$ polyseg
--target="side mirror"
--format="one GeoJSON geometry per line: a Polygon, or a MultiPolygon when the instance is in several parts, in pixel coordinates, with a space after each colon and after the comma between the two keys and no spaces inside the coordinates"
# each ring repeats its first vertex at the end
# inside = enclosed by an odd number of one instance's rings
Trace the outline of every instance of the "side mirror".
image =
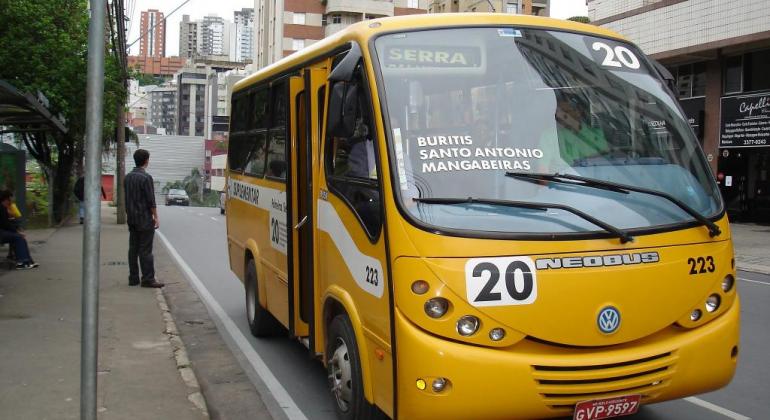
{"type": "Polygon", "coordinates": [[[361,50],[357,43],[351,41],[350,45],[350,49],[338,64],[334,68],[328,76],[328,80],[332,82],[342,81],[349,82],[353,80],[355,70],[361,60],[362,56],[361,50]]]}
{"type": "Polygon", "coordinates": [[[327,132],[330,136],[346,138],[352,137],[355,129],[356,120],[359,115],[359,88],[356,83],[340,81],[333,84],[330,94],[328,113],[327,132]]]}
{"type": "Polygon", "coordinates": [[[669,70],[664,66],[656,60],[651,59],[657,71],[661,77],[665,81],[667,86],[671,91],[674,97],[678,99],[679,98],[676,80],[669,70]]]}

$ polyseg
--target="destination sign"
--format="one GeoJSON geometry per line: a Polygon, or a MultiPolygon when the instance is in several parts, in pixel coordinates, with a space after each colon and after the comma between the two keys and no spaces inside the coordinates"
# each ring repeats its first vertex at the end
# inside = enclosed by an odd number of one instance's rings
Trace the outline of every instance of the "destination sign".
{"type": "Polygon", "coordinates": [[[385,56],[383,61],[385,68],[474,68],[481,67],[481,53],[480,48],[474,47],[448,46],[418,46],[410,45],[408,46],[390,46],[385,48],[385,56]]]}

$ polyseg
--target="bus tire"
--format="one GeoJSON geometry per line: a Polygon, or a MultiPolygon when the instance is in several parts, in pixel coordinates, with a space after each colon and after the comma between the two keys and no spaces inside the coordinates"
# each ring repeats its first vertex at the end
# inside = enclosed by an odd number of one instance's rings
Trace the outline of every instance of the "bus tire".
{"type": "Polygon", "coordinates": [[[246,292],[246,307],[247,317],[251,333],[256,337],[267,337],[275,335],[281,330],[280,323],[264,308],[259,304],[259,289],[257,281],[256,268],[254,259],[250,259],[247,264],[245,288],[246,292]]]}
{"type": "Polygon", "coordinates": [[[360,355],[352,325],[347,315],[339,314],[331,321],[327,329],[326,351],[329,388],[332,397],[335,403],[335,410],[340,420],[363,420],[374,419],[376,411],[373,405],[366,401],[364,394],[360,355]]]}

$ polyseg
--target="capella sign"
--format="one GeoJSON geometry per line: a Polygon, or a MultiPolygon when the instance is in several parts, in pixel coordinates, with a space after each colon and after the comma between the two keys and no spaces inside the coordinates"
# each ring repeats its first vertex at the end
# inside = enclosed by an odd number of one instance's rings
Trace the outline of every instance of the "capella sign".
{"type": "Polygon", "coordinates": [[[770,94],[747,95],[728,97],[723,97],[721,103],[721,122],[720,147],[741,147],[764,146],[770,145],[770,94]]]}

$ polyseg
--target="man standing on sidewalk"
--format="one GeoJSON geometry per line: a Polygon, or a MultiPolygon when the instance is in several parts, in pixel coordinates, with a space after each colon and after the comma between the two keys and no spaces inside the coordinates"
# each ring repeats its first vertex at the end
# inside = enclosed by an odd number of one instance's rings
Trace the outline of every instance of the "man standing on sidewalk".
{"type": "Polygon", "coordinates": [[[141,266],[141,287],[161,288],[165,285],[155,280],[154,261],[152,251],[154,236],[154,230],[160,226],[155,202],[153,178],[145,171],[149,161],[149,152],[143,149],[137,149],[133,156],[136,166],[130,173],[125,176],[125,194],[127,221],[129,229],[129,249],[128,254],[129,276],[129,286],[140,285],[139,266],[141,266]]]}

